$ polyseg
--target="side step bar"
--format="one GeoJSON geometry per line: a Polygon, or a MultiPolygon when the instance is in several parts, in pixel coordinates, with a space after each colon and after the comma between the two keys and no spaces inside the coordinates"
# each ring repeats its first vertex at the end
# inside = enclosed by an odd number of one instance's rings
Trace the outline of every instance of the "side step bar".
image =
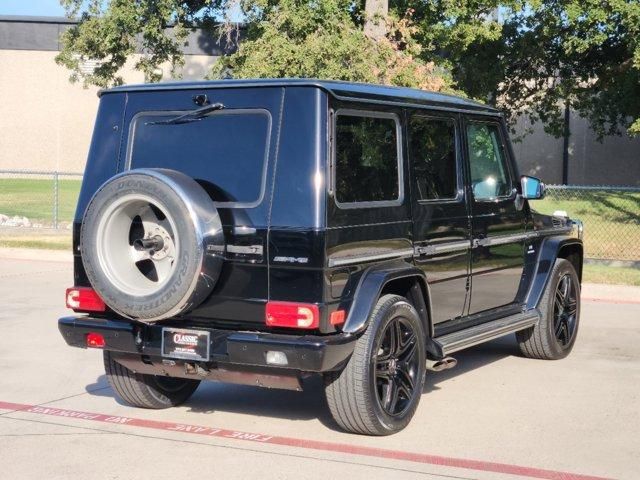
{"type": "Polygon", "coordinates": [[[471,347],[532,326],[538,323],[540,318],[540,314],[536,308],[525,312],[498,319],[456,332],[441,336],[433,339],[433,343],[442,351],[443,356],[471,347]]]}

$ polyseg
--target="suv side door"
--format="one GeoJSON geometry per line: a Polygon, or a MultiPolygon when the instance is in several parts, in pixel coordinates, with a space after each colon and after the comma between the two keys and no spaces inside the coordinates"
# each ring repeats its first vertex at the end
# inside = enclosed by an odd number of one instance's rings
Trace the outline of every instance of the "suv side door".
{"type": "Polygon", "coordinates": [[[469,276],[469,259],[471,242],[468,211],[463,186],[461,144],[458,114],[417,110],[409,110],[407,114],[408,148],[411,177],[412,207],[415,255],[415,264],[425,272],[429,284],[433,323],[436,324],[460,317],[465,314],[468,298],[469,276]]]}
{"type": "Polygon", "coordinates": [[[524,267],[525,223],[525,214],[517,202],[517,173],[506,142],[507,137],[502,123],[497,119],[476,116],[465,118],[465,137],[468,178],[467,189],[472,218],[471,299],[468,314],[473,314],[500,307],[511,306],[516,308],[517,295],[524,267]]]}

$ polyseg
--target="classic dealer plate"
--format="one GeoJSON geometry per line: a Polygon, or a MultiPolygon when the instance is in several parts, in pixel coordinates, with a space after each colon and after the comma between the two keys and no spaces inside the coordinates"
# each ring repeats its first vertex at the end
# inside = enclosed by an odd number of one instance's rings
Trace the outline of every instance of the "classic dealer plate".
{"type": "Polygon", "coordinates": [[[162,334],[162,356],[181,359],[205,361],[209,361],[210,332],[206,331],[164,327],[162,334]]]}

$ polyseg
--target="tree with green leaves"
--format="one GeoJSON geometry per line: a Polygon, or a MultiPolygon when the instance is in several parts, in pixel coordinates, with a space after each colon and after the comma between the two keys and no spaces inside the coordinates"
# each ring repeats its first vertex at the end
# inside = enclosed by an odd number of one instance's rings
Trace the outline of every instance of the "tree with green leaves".
{"type": "Polygon", "coordinates": [[[548,132],[561,135],[563,109],[566,104],[586,117],[599,135],[619,133],[625,128],[640,134],[640,2],[636,0],[554,0],[508,1],[399,0],[61,0],[69,15],[80,22],[62,35],[62,50],[56,60],[71,70],[71,79],[105,87],[123,82],[118,72],[137,49],[143,52],[134,67],[144,72],[147,81],[160,81],[159,66],[168,63],[175,69],[184,63],[181,49],[190,28],[203,28],[213,35],[227,35],[231,39],[236,38],[230,12],[241,11],[245,24],[242,39],[235,53],[223,56],[210,73],[210,78],[291,77],[318,77],[409,86],[438,91],[456,91],[500,107],[511,120],[522,114],[543,122],[548,132]],[[91,73],[83,73],[80,68],[83,59],[99,59],[100,65],[91,73]]]}
{"type": "Polygon", "coordinates": [[[415,20],[422,28],[417,40],[422,44],[426,59],[443,58],[443,63],[437,63],[451,71],[456,86],[472,97],[486,99],[503,109],[513,119],[524,112],[534,121],[541,120],[549,132],[560,135],[563,128],[563,111],[565,103],[589,120],[596,133],[601,136],[621,132],[622,128],[631,127],[631,132],[640,133],[640,2],[636,0],[576,0],[482,1],[476,2],[417,2],[415,20]]]}

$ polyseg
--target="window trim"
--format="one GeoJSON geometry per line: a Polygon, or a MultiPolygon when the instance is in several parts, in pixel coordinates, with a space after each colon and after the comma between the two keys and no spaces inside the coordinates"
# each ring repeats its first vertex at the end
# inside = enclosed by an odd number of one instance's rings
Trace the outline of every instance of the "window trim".
{"type": "Polygon", "coordinates": [[[436,204],[459,203],[464,199],[464,184],[462,172],[460,131],[458,118],[454,115],[451,116],[426,113],[409,113],[407,120],[408,154],[408,160],[412,175],[412,182],[418,181],[415,172],[415,165],[412,156],[411,144],[412,140],[411,129],[411,120],[416,117],[429,120],[442,120],[453,123],[454,129],[455,165],[456,171],[456,175],[455,196],[451,197],[434,199],[420,199],[416,193],[415,202],[421,205],[436,204]]]}
{"type": "Polygon", "coordinates": [[[482,120],[484,119],[471,119],[467,118],[465,124],[465,141],[467,153],[467,160],[469,172],[469,191],[474,203],[494,203],[502,201],[514,199],[517,192],[514,182],[509,154],[506,145],[501,123],[492,119],[482,120]],[[509,194],[487,198],[476,199],[473,189],[471,175],[471,169],[470,146],[468,132],[468,126],[471,124],[478,124],[491,125],[496,127],[500,138],[500,146],[503,152],[503,159],[506,173],[510,187],[509,194]]]}
{"type": "Polygon", "coordinates": [[[369,208],[401,206],[404,202],[403,142],[402,127],[400,116],[391,112],[364,110],[345,108],[341,108],[333,112],[331,135],[332,140],[331,151],[331,189],[336,206],[341,209],[369,208]],[[396,128],[396,144],[397,166],[398,174],[397,178],[398,186],[398,198],[393,200],[364,201],[360,202],[339,202],[336,186],[337,174],[336,149],[337,145],[336,130],[338,118],[341,116],[347,116],[369,118],[380,118],[391,119],[395,122],[396,128]]]}
{"type": "MultiPolygon", "coordinates": [[[[261,176],[260,191],[257,199],[249,202],[214,202],[215,206],[221,208],[254,208],[258,206],[263,202],[266,192],[266,185],[272,137],[272,116],[269,110],[262,108],[240,108],[236,109],[225,109],[212,112],[207,117],[226,115],[239,115],[251,113],[265,116],[268,122],[262,174],[261,176]]],[[[132,149],[135,139],[136,127],[140,117],[147,116],[175,116],[190,112],[190,110],[153,110],[138,112],[130,119],[124,167],[123,171],[131,170],[132,154],[132,149]]]]}

